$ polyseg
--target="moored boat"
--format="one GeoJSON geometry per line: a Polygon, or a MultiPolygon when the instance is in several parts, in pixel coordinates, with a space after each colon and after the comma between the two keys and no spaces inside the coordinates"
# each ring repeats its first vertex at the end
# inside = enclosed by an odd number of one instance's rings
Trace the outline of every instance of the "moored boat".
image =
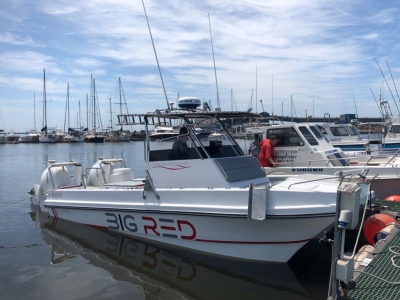
{"type": "Polygon", "coordinates": [[[40,133],[36,131],[38,130],[32,129],[28,131],[25,136],[21,136],[19,140],[22,143],[38,143],[39,141],[40,133]]]}
{"type": "MultiPolygon", "coordinates": [[[[197,251],[212,255],[244,260],[286,262],[304,245],[316,235],[334,222],[338,186],[343,182],[343,177],[337,176],[305,175],[291,178],[272,184],[256,159],[247,155],[225,129],[226,138],[223,143],[212,140],[198,140],[194,126],[195,120],[213,117],[223,126],[221,119],[237,117],[252,117],[251,113],[188,111],[182,110],[158,111],[154,114],[130,115],[131,125],[144,125],[147,129],[159,117],[181,120],[188,130],[187,134],[181,134],[171,146],[171,141],[151,143],[149,139],[145,141],[147,169],[145,178],[134,178],[132,169],[116,166],[122,159],[104,159],[97,162],[84,177],[82,165],[73,162],[61,163],[50,161],[42,176],[40,184],[35,185],[32,203],[39,205],[53,217],[84,224],[147,242],[197,251]],[[74,175],[70,182],[70,166],[74,175]]],[[[346,185],[358,190],[359,179],[355,184],[347,181],[346,185]]]]}

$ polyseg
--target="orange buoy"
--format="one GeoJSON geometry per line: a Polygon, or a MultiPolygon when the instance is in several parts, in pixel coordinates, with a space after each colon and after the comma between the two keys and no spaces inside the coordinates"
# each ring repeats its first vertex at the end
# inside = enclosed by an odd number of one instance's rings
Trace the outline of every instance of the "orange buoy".
{"type": "Polygon", "coordinates": [[[392,216],[385,214],[381,213],[370,216],[365,222],[363,228],[363,232],[366,239],[371,245],[375,244],[377,240],[376,235],[390,223],[392,222],[396,222],[396,221],[392,216]]]}
{"type": "Polygon", "coordinates": [[[400,195],[391,195],[389,196],[388,196],[383,200],[387,201],[391,201],[400,202],[400,195]]]}

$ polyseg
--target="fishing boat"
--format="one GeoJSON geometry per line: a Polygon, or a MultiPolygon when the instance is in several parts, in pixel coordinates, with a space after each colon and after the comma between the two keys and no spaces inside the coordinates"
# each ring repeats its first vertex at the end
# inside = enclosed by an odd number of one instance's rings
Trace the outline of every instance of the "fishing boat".
{"type": "Polygon", "coordinates": [[[318,125],[318,127],[328,140],[334,147],[340,148],[343,150],[365,150],[367,144],[370,142],[369,139],[364,139],[361,135],[356,127],[352,124],[324,124],[322,125],[318,125]]]}
{"type": "Polygon", "coordinates": [[[61,162],[49,161],[39,184],[34,185],[32,203],[39,206],[53,217],[83,224],[146,242],[240,260],[279,262],[287,262],[299,249],[320,232],[333,224],[339,187],[340,195],[349,192],[356,197],[365,197],[359,190],[366,187],[363,179],[352,182],[339,176],[312,175],[294,176],[273,184],[265,175],[265,171],[254,157],[246,155],[226,129],[222,120],[229,118],[239,118],[254,117],[250,112],[209,112],[177,109],[173,110],[159,110],[147,114],[118,116],[120,124],[145,126],[147,135],[145,142],[145,158],[147,165],[145,178],[135,178],[132,174],[137,173],[124,165],[122,159],[101,159],[83,173],[83,166],[75,162],[61,162]],[[150,142],[149,128],[161,119],[178,120],[187,127],[189,133],[179,136],[181,147],[173,148],[170,142],[150,142]],[[223,143],[212,140],[198,140],[194,125],[197,120],[214,117],[220,125],[226,137],[223,143]]]}
{"type": "Polygon", "coordinates": [[[367,179],[374,178],[374,191],[376,196],[382,199],[391,191],[395,194],[400,194],[400,161],[397,152],[388,154],[372,155],[356,155],[350,156],[345,153],[339,148],[334,147],[314,123],[294,123],[292,124],[278,124],[259,129],[259,133],[262,133],[264,139],[274,135],[278,136],[278,142],[275,146],[275,161],[279,163],[275,168],[269,167],[264,168],[268,177],[272,180],[274,177],[303,174],[321,174],[332,175],[340,173],[358,175],[368,168],[367,179]]]}

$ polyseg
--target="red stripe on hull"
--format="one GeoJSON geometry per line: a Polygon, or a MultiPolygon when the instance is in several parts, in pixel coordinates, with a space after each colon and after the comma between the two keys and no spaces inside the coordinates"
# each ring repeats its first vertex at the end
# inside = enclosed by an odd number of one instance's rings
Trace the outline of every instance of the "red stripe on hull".
{"type": "Polygon", "coordinates": [[[195,239],[195,241],[213,243],[233,244],[287,244],[302,243],[310,241],[312,239],[308,239],[293,241],[267,241],[263,242],[263,241],[258,242],[246,241],[225,241],[213,240],[195,239]]]}

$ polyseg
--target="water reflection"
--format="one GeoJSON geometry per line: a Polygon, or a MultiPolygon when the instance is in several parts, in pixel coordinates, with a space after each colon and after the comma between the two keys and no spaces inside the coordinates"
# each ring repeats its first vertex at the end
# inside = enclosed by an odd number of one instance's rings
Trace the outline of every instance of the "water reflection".
{"type": "Polygon", "coordinates": [[[50,246],[50,252],[49,261],[54,267],[64,269],[66,265],[70,268],[78,264],[80,268],[89,272],[89,268],[96,267],[108,272],[113,279],[119,282],[126,282],[134,286],[134,291],[141,291],[146,299],[267,299],[308,299],[312,298],[296,277],[288,264],[268,263],[253,263],[234,261],[186,252],[182,251],[178,252],[174,249],[165,250],[111,233],[107,233],[94,228],[62,220],[55,220],[44,213],[37,207],[32,207],[31,215],[36,225],[40,227],[43,241],[50,246]],[[80,262],[78,258],[83,258],[85,263],[80,262]]]}

